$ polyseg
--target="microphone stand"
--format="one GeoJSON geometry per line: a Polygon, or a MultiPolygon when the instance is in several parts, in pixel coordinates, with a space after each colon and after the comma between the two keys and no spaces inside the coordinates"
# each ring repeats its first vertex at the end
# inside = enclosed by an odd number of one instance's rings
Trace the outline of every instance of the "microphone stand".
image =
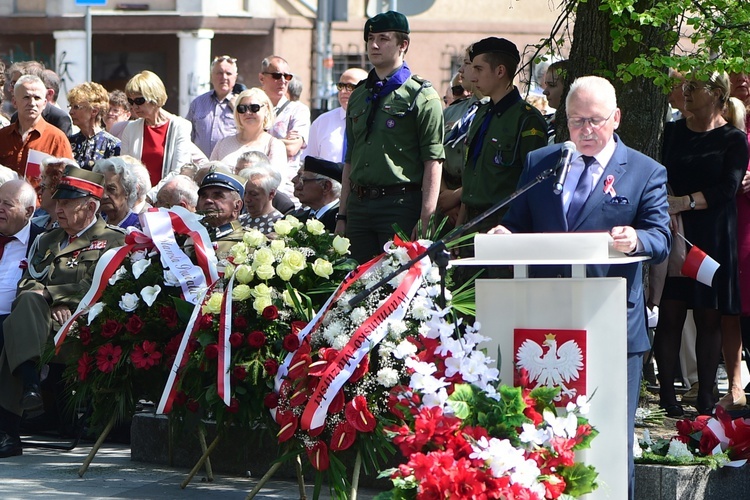
{"type": "Polygon", "coordinates": [[[522,194],[555,174],[559,167],[556,166],[543,171],[525,185],[518,188],[511,194],[468,222],[455,228],[442,238],[434,242],[423,252],[386,276],[370,287],[363,290],[349,300],[348,305],[352,309],[375,291],[403,272],[411,268],[415,264],[427,256],[439,267],[441,286],[440,306],[445,308],[445,277],[450,256],[446,245],[459,238],[477,226],[482,222],[502,208],[506,206],[522,194]]]}

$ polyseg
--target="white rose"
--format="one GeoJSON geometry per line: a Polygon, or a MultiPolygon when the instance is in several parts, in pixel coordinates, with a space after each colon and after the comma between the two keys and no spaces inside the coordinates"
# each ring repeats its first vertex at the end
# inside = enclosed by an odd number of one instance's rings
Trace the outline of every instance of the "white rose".
{"type": "MultiPolygon", "coordinates": [[[[285,289],[282,294],[282,298],[285,304],[290,307],[295,307],[295,304],[292,296],[287,289],[285,289]]],[[[299,293],[295,290],[294,293],[299,303],[302,304],[302,298],[299,293]]]]}
{"type": "Polygon", "coordinates": [[[165,269],[163,272],[163,281],[166,286],[179,286],[180,284],[178,279],[176,275],[169,269],[165,269]]]}
{"type": "Polygon", "coordinates": [[[138,295],[131,293],[127,293],[121,296],[121,300],[119,302],[119,306],[123,311],[128,312],[132,312],[137,308],[139,301],[138,295]]]}
{"type": "Polygon", "coordinates": [[[237,243],[232,246],[229,252],[233,259],[232,259],[235,264],[241,264],[246,262],[248,258],[248,251],[246,246],[242,243],[237,243]]]}
{"type": "Polygon", "coordinates": [[[325,233],[326,229],[323,223],[316,219],[308,219],[305,225],[308,232],[314,235],[321,235],[325,233]]]}
{"type": "Polygon", "coordinates": [[[268,280],[272,279],[275,275],[274,269],[272,265],[261,265],[254,271],[257,277],[262,280],[268,280]]]}
{"type": "Polygon", "coordinates": [[[273,252],[267,248],[259,248],[253,255],[253,262],[252,264],[254,269],[262,265],[270,265],[274,263],[275,259],[273,252]]]}
{"type": "Polygon", "coordinates": [[[223,273],[225,279],[228,279],[232,277],[236,270],[236,268],[233,264],[229,262],[225,262],[224,265],[224,269],[223,273]]]}
{"type": "Polygon", "coordinates": [[[265,296],[270,298],[272,293],[272,289],[265,284],[258,284],[253,288],[252,295],[257,298],[265,296]]]}
{"type": "Polygon", "coordinates": [[[245,284],[241,284],[233,288],[232,293],[232,301],[244,301],[248,299],[251,295],[251,290],[249,286],[245,284]]]}
{"type": "Polygon", "coordinates": [[[349,252],[350,242],[348,238],[343,237],[339,235],[336,235],[333,240],[332,245],[337,254],[341,255],[345,255],[349,252]]]}
{"type": "Polygon", "coordinates": [[[304,269],[307,265],[307,261],[305,255],[301,252],[297,250],[288,250],[282,258],[282,263],[290,267],[295,273],[300,271],[304,269]]]}
{"type": "Polygon", "coordinates": [[[287,220],[281,219],[274,222],[274,232],[280,236],[287,236],[293,230],[293,226],[287,220]]]}
{"type": "Polygon", "coordinates": [[[242,284],[246,284],[252,281],[254,276],[253,271],[251,267],[246,265],[241,265],[236,268],[234,275],[237,281],[242,284]]]}
{"type": "Polygon", "coordinates": [[[258,314],[262,314],[263,310],[268,306],[272,305],[272,301],[270,297],[262,296],[256,298],[253,303],[253,307],[258,314]]]}
{"type": "Polygon", "coordinates": [[[284,281],[289,281],[293,277],[294,273],[293,269],[286,265],[282,263],[276,267],[276,274],[284,281]]]}
{"type": "Polygon", "coordinates": [[[258,247],[262,245],[266,242],[267,238],[265,235],[256,229],[250,229],[244,233],[243,238],[243,242],[247,245],[253,248],[258,247]]]}
{"type": "Polygon", "coordinates": [[[282,251],[286,248],[286,244],[284,240],[278,239],[274,240],[272,240],[269,245],[271,250],[276,254],[282,251]]]}
{"type": "Polygon", "coordinates": [[[221,306],[223,298],[223,293],[214,292],[211,296],[205,303],[202,308],[202,314],[218,314],[221,310],[221,306]]]}
{"type": "Polygon", "coordinates": [[[333,273],[333,269],[332,265],[329,261],[319,258],[315,260],[312,266],[313,272],[317,275],[323,278],[329,278],[333,273]]]}
{"type": "Polygon", "coordinates": [[[284,219],[286,221],[290,224],[293,228],[298,229],[302,227],[302,223],[295,217],[291,215],[287,215],[284,219]]]}

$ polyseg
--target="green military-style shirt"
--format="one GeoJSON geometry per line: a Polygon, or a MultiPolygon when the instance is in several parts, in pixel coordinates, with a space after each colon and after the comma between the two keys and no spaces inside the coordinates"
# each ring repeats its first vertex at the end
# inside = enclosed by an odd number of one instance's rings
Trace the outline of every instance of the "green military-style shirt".
{"type": "Polygon", "coordinates": [[[441,99],[430,83],[413,74],[403,85],[379,100],[371,131],[367,134],[367,120],[372,104],[370,100],[371,90],[361,83],[353,92],[348,103],[346,118],[346,139],[348,144],[345,161],[351,165],[350,181],[363,186],[385,186],[408,183],[422,184],[425,160],[444,160],[443,138],[444,128],[441,99]]]}
{"type": "MultiPolygon", "coordinates": [[[[547,126],[544,118],[538,110],[520,98],[516,88],[503,98],[495,108],[497,115],[492,117],[489,127],[482,143],[478,160],[474,164],[471,148],[467,147],[467,153],[462,179],[463,186],[462,201],[467,207],[475,209],[486,209],[513,193],[520,177],[526,155],[534,150],[547,145],[547,126]],[[503,106],[504,101],[508,106],[503,106]]],[[[477,134],[486,115],[493,110],[493,103],[489,102],[479,108],[473,121],[468,135],[467,144],[470,144],[477,134]]]]}
{"type": "MultiPolygon", "coordinates": [[[[443,179],[448,189],[456,189],[461,186],[461,178],[463,170],[467,146],[463,140],[449,144],[447,142],[450,137],[451,130],[464,116],[478,100],[474,95],[465,99],[453,103],[444,110],[445,132],[445,160],[443,163],[443,179]]],[[[489,102],[489,97],[484,99],[489,102]]]]}

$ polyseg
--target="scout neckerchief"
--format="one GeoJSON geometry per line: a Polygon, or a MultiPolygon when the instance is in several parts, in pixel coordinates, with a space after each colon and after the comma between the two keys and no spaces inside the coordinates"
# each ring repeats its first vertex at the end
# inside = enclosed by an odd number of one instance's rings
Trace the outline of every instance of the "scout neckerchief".
{"type": "Polygon", "coordinates": [[[379,100],[385,97],[403,85],[411,77],[411,72],[406,62],[404,62],[401,67],[392,74],[383,80],[379,80],[374,68],[370,73],[365,84],[372,94],[365,100],[372,105],[366,122],[367,126],[366,138],[368,137],[373,125],[376,110],[378,106],[379,100]]]}
{"type": "MultiPolygon", "coordinates": [[[[471,165],[475,168],[481,152],[484,139],[487,133],[493,116],[501,114],[509,109],[513,105],[522,99],[518,90],[514,87],[508,94],[495,104],[490,103],[490,108],[487,112],[480,126],[478,131],[472,139],[469,148],[469,156],[471,159],[471,165]]],[[[517,132],[520,134],[520,130],[517,132]]]]}

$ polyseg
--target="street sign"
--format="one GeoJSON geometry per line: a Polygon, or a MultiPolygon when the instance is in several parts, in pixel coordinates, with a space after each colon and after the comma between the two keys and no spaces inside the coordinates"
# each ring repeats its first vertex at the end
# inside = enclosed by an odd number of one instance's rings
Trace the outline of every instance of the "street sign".
{"type": "Polygon", "coordinates": [[[75,0],[75,5],[80,6],[101,6],[106,5],[107,0],[75,0]]]}

